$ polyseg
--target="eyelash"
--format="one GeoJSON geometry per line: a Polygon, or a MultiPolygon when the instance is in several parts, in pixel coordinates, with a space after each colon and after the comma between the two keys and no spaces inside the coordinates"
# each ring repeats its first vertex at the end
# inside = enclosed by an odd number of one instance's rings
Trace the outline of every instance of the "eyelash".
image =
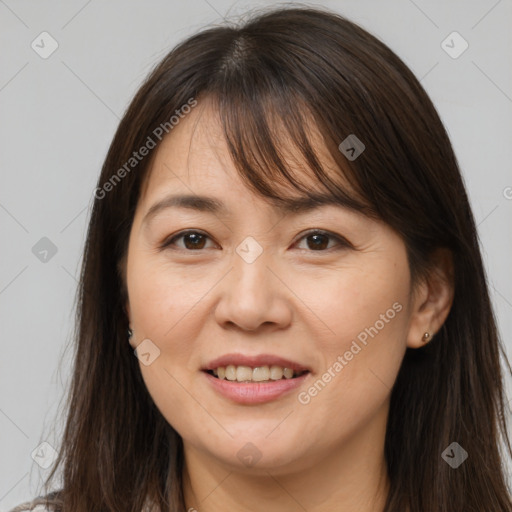
{"type": "MultiPolygon", "coordinates": [[[[303,234],[296,243],[297,243],[309,236],[316,235],[323,235],[335,240],[339,246],[326,249],[322,249],[317,251],[313,250],[304,249],[305,251],[313,253],[318,252],[331,252],[333,249],[338,250],[350,248],[354,247],[345,238],[325,230],[313,229],[303,234]]],[[[159,247],[162,250],[166,249],[182,251],[183,252],[199,252],[207,249],[200,249],[194,250],[178,247],[173,248],[172,246],[175,241],[189,234],[198,234],[210,239],[211,239],[207,234],[199,230],[187,230],[180,232],[165,240],[159,247]]]]}

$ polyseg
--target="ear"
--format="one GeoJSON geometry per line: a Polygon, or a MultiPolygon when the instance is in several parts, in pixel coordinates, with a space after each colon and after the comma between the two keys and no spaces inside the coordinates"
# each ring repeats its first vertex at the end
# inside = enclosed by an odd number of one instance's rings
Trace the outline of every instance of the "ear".
{"type": "Polygon", "coordinates": [[[427,276],[418,283],[413,291],[413,306],[407,339],[407,346],[411,348],[418,348],[425,345],[425,341],[430,341],[433,335],[438,332],[447,318],[453,302],[454,291],[453,276],[453,260],[451,251],[443,248],[438,248],[431,257],[432,267],[427,276]],[[429,333],[430,337],[426,340],[422,339],[425,333],[429,333]]]}

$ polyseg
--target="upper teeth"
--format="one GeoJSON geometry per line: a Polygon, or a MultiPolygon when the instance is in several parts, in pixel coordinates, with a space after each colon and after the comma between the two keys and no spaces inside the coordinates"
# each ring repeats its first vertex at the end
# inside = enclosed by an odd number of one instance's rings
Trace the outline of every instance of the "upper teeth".
{"type": "Polygon", "coordinates": [[[245,381],[256,381],[279,380],[283,378],[283,376],[288,379],[293,378],[294,374],[294,370],[289,368],[284,368],[276,365],[268,366],[262,366],[253,368],[248,366],[239,366],[229,365],[226,367],[219,367],[213,370],[213,373],[220,379],[225,379],[231,381],[236,381],[240,382],[245,381]]]}

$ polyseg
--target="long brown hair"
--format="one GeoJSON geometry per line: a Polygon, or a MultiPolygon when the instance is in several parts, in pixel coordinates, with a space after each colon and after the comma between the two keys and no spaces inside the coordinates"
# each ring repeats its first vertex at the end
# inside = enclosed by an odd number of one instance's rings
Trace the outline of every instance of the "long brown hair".
{"type": "Polygon", "coordinates": [[[150,156],[132,162],[133,152],[153,141],[158,147],[160,126],[172,135],[170,119],[188,103],[206,98],[214,100],[235,166],[249,188],[263,196],[286,201],[275,192],[275,183],[287,183],[313,198],[319,191],[385,222],[401,235],[406,245],[413,282],[430,271],[432,250],[442,247],[452,252],[454,265],[454,300],[449,316],[431,343],[420,349],[408,349],[392,391],[385,446],[390,485],[385,511],[512,512],[502,456],[512,454],[505,421],[505,401],[500,355],[512,372],[496,329],[475,224],[457,162],[447,134],[433,104],[411,71],[386,45],[354,23],[323,8],[289,7],[258,13],[240,26],[227,24],[206,29],[179,44],[153,70],[132,101],[120,123],[103,166],[89,224],[78,293],[75,361],[67,408],[66,424],[59,456],[44,486],[47,494],[59,468],[62,472],[62,488],[51,495],[47,503],[65,512],[139,511],[149,504],[157,510],[184,511],[181,476],[183,457],[181,438],[158,411],[143,382],[137,360],[127,341],[126,292],[123,266],[131,225],[142,185],[152,165],[150,156]],[[281,150],[293,144],[318,181],[318,188],[302,186],[289,173],[281,150]],[[323,170],[307,129],[313,121],[324,137],[325,143],[340,169],[338,181],[323,170]],[[441,453],[455,441],[468,452],[468,458],[456,470],[444,461],[441,453]],[[347,159],[338,146],[351,134],[366,145],[357,159],[347,159]],[[275,130],[276,119],[286,130],[275,130]]]}

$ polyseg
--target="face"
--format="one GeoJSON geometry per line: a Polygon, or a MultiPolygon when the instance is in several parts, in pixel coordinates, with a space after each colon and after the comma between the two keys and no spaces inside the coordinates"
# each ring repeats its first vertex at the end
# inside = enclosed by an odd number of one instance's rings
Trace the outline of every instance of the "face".
{"type": "MultiPolygon", "coordinates": [[[[384,430],[389,396],[406,348],[413,310],[410,277],[404,241],[388,226],[335,204],[297,212],[283,212],[245,187],[232,164],[214,112],[198,107],[176,125],[156,152],[150,175],[138,203],[130,236],[126,269],[129,320],[134,333],[132,345],[139,346],[140,369],[149,392],[164,417],[183,438],[185,448],[226,466],[247,470],[253,460],[259,469],[272,468],[277,472],[303,467],[348,448],[357,436],[384,430]],[[220,208],[203,208],[167,199],[180,195],[209,196],[220,208]]],[[[321,154],[325,165],[335,168],[326,152],[321,154]]],[[[287,196],[300,197],[290,187],[287,196]]]]}

